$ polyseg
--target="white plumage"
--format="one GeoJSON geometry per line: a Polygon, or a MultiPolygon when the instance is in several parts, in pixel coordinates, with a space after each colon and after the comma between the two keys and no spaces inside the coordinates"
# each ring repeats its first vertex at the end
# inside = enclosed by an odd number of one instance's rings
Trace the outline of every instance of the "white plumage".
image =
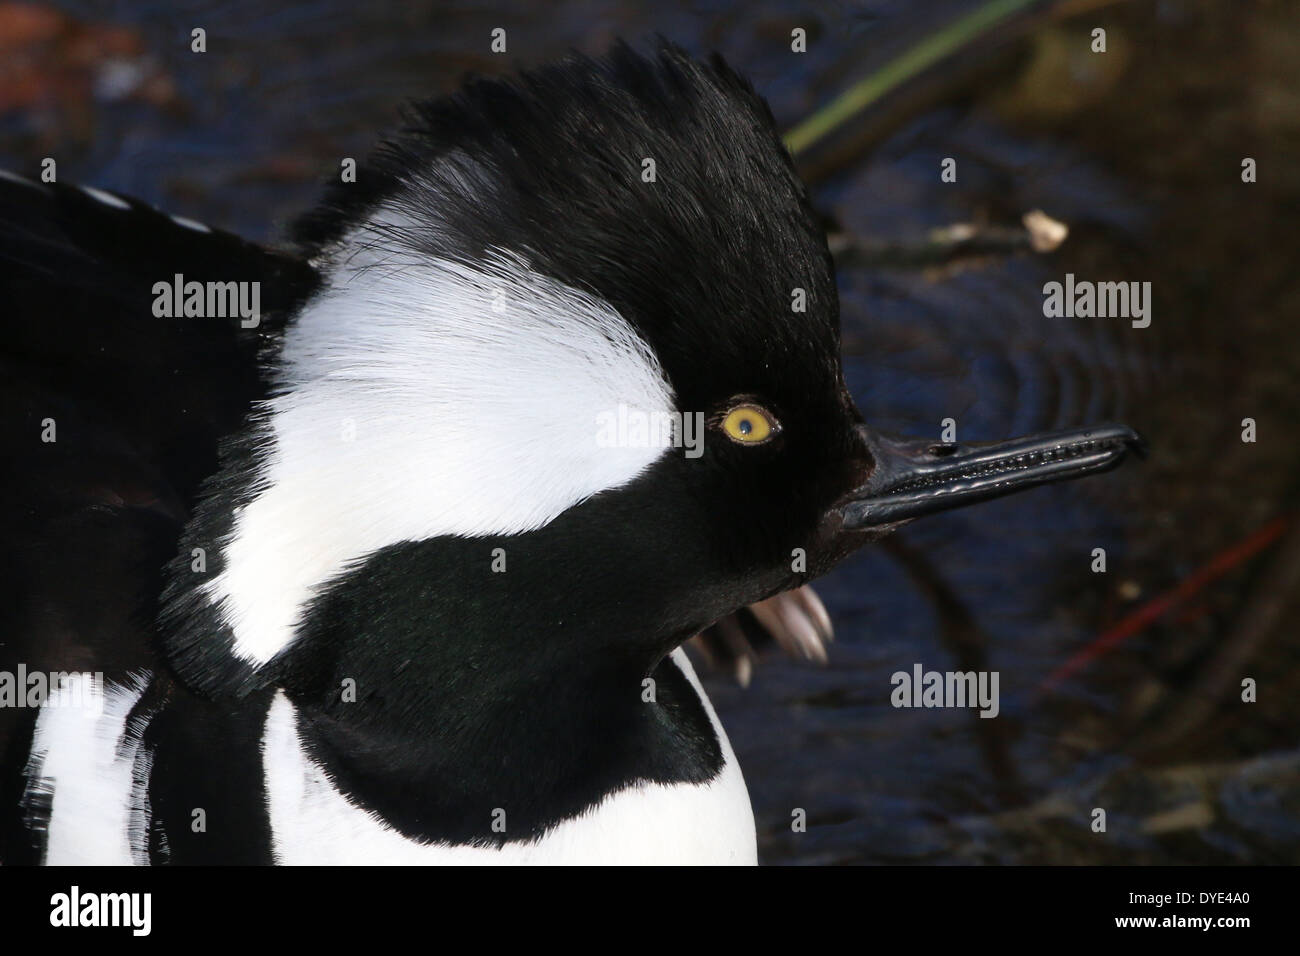
{"type": "Polygon", "coordinates": [[[410,252],[400,240],[401,220],[382,215],[341,243],[326,271],[327,284],[290,328],[284,342],[281,392],[264,407],[272,435],[267,470],[256,498],[238,514],[231,540],[224,545],[224,570],[204,587],[235,634],[234,654],[260,666],[289,644],[300,612],[315,590],[352,564],[384,546],[443,535],[474,536],[532,531],[599,491],[629,482],[665,451],[663,447],[609,448],[597,443],[598,418],[621,404],[664,415],[674,411],[673,396],[653,353],[622,317],[604,302],[533,272],[519,258],[500,254],[472,266],[410,252]]]}

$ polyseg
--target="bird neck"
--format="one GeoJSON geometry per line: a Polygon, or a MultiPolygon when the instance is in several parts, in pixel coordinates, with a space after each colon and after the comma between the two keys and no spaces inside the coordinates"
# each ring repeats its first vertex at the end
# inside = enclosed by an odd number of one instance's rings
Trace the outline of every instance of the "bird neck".
{"type": "Polygon", "coordinates": [[[301,639],[272,669],[298,713],[298,732],[306,751],[353,803],[370,809],[411,839],[459,844],[533,838],[559,821],[576,816],[616,791],[638,783],[704,783],[722,770],[722,751],[702,699],[667,653],[692,633],[692,625],[675,625],[653,577],[621,586],[592,574],[589,562],[573,566],[572,577],[562,571],[581,549],[575,527],[514,538],[447,538],[405,544],[376,555],[324,595],[303,623],[301,639]],[[505,835],[490,829],[495,808],[505,809],[509,823],[505,835]],[[491,571],[492,555],[504,548],[505,567],[491,571]]]}

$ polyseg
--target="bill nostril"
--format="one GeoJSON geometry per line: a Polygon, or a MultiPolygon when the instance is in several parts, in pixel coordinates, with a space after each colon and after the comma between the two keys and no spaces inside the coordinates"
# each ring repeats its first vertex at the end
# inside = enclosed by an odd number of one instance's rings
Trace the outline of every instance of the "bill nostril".
{"type": "Polygon", "coordinates": [[[941,443],[929,446],[928,453],[934,457],[948,457],[954,455],[958,450],[958,445],[951,443],[941,443]]]}

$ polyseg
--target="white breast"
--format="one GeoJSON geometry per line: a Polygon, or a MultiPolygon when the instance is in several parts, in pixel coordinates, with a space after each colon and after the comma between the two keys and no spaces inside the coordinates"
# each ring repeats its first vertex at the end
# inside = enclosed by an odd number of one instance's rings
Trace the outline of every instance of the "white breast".
{"type": "MultiPolygon", "coordinates": [[[[721,743],[725,766],[708,785],[641,785],[615,793],[585,815],[554,827],[535,843],[509,843],[500,849],[416,843],[400,834],[376,816],[351,804],[303,751],[297,732],[296,708],[280,693],[273,703],[262,743],[275,859],[284,864],[469,864],[756,864],[756,842],[752,811],[743,777],[730,743],[681,648],[671,656],[700,696],[721,743]]],[[[493,809],[485,807],[485,820],[493,809]]]]}
{"type": "Polygon", "coordinates": [[[91,675],[75,675],[44,704],[38,717],[26,773],[28,779],[24,802],[28,808],[49,801],[45,862],[50,865],[130,865],[144,856],[144,818],[148,808],[142,801],[151,762],[147,753],[141,752],[139,740],[127,734],[126,719],[148,683],[145,677],[133,678],[127,686],[100,687],[91,675]]]}

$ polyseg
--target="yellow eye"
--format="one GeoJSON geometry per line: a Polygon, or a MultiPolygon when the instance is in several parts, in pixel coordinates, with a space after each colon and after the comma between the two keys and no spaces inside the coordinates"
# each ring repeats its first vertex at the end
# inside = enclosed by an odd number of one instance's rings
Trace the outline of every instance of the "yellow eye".
{"type": "Polygon", "coordinates": [[[730,410],[722,421],[722,427],[727,436],[735,442],[747,444],[758,444],[767,441],[779,428],[775,420],[763,409],[753,404],[741,404],[730,410]]]}

